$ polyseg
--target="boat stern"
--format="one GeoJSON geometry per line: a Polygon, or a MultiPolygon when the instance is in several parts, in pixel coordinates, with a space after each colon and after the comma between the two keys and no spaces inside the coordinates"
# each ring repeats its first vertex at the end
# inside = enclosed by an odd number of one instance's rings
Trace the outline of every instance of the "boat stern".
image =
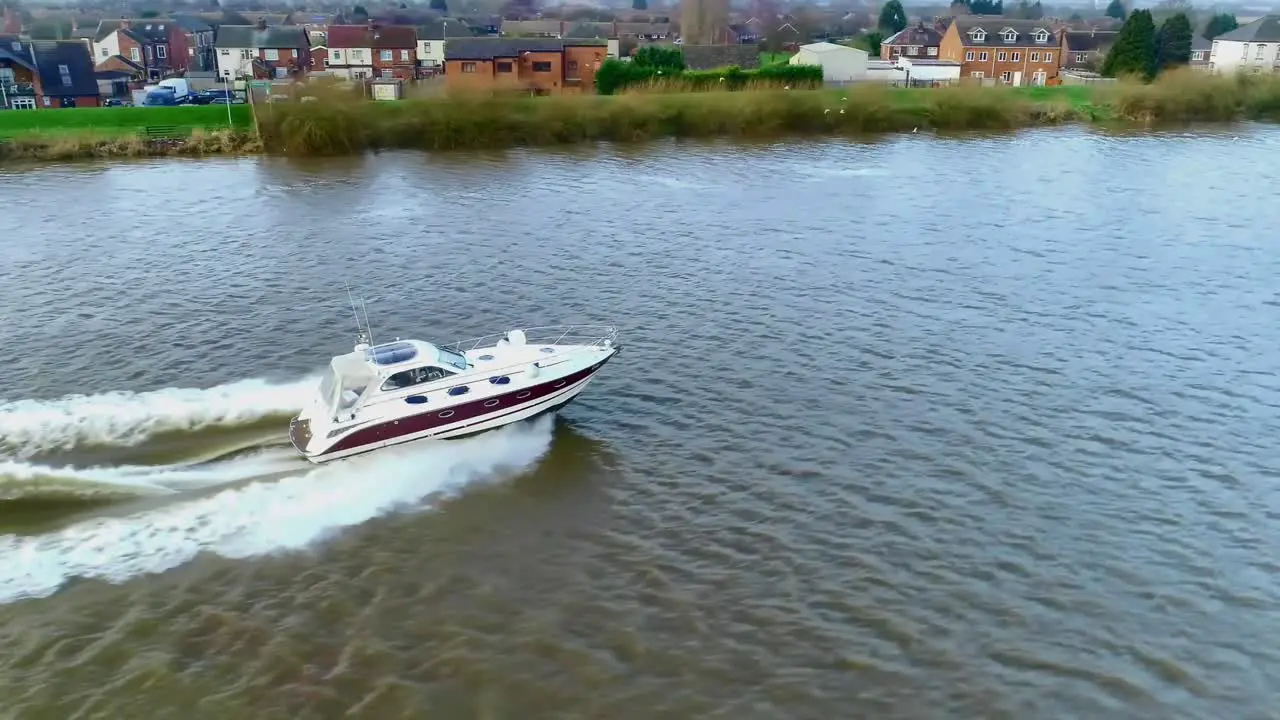
{"type": "Polygon", "coordinates": [[[307,455],[308,446],[311,444],[312,436],[311,420],[300,415],[290,420],[289,432],[289,436],[291,443],[300,454],[307,455]]]}

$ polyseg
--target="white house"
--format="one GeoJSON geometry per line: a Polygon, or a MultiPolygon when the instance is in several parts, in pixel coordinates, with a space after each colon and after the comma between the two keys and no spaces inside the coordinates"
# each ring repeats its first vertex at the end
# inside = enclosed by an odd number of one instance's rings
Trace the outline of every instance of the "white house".
{"type": "Polygon", "coordinates": [[[333,75],[347,79],[356,79],[371,78],[374,74],[373,67],[374,53],[373,31],[368,25],[331,25],[328,30],[327,39],[328,55],[326,65],[328,71],[333,75]]]}
{"type": "Polygon", "coordinates": [[[1213,38],[1209,58],[1209,71],[1216,73],[1250,72],[1255,73],[1274,73],[1280,70],[1280,15],[1267,15],[1236,29],[1213,38]]]}
{"type": "Polygon", "coordinates": [[[450,38],[470,38],[474,36],[467,24],[455,19],[441,19],[440,21],[417,27],[417,58],[420,66],[439,69],[443,69],[445,61],[445,46],[450,38]]]}
{"type": "Polygon", "coordinates": [[[824,82],[851,82],[866,79],[868,67],[868,53],[862,50],[842,45],[825,42],[800,45],[797,53],[788,61],[793,65],[817,65],[823,68],[824,82]]]}

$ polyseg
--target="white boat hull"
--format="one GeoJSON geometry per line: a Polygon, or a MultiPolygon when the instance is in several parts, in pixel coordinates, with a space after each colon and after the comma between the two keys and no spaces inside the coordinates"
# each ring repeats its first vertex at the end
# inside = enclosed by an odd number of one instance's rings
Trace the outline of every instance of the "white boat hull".
{"type": "Polygon", "coordinates": [[[546,397],[536,399],[525,406],[504,410],[491,417],[483,416],[460,422],[456,424],[405,435],[374,444],[364,445],[345,450],[320,454],[303,454],[308,461],[319,464],[350,457],[386,447],[424,440],[440,440],[459,439],[531,419],[542,414],[558,410],[576,398],[595,376],[591,375],[575,384],[546,397]]]}

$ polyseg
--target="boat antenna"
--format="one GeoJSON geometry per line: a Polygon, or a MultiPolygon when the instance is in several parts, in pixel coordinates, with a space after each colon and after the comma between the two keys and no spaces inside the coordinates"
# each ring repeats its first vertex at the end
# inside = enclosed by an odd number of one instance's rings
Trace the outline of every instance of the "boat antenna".
{"type": "Polygon", "coordinates": [[[373,341],[372,331],[368,316],[367,309],[363,296],[360,300],[360,305],[364,315],[364,325],[366,329],[366,336],[370,345],[374,344],[373,341]]]}
{"type": "Polygon", "coordinates": [[[344,282],[344,286],[346,289],[351,306],[357,330],[357,344],[363,343],[371,345],[370,333],[366,330],[367,322],[367,312],[366,315],[366,324],[362,326],[355,299],[348,284],[344,282]]]}

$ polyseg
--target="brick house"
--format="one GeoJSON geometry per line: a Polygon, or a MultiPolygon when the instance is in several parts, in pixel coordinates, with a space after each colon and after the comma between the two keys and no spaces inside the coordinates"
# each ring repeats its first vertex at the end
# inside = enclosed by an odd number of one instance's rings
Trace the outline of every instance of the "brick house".
{"type": "Polygon", "coordinates": [[[1060,42],[1046,22],[1038,20],[1018,20],[995,16],[962,16],[956,18],[944,33],[940,44],[939,59],[961,63],[961,80],[994,80],[1005,85],[1058,85],[1060,42]]]}
{"type": "Polygon", "coordinates": [[[937,59],[940,49],[943,33],[936,28],[926,26],[922,22],[917,25],[903,29],[882,41],[880,48],[880,57],[884,60],[896,60],[903,55],[910,58],[937,59]]]}
{"type": "Polygon", "coordinates": [[[232,81],[245,78],[262,79],[300,79],[310,68],[310,49],[307,34],[301,26],[291,25],[268,26],[261,17],[255,25],[223,25],[218,28],[216,39],[218,77],[232,81]]]}
{"type": "Polygon", "coordinates": [[[594,74],[606,58],[607,48],[603,42],[587,40],[578,41],[547,38],[451,39],[446,49],[445,72],[446,86],[450,92],[468,92],[519,91],[542,95],[549,94],[594,92],[594,74]]]}
{"type": "Polygon", "coordinates": [[[405,80],[411,80],[416,76],[417,66],[417,36],[415,28],[408,26],[385,25],[372,27],[372,41],[374,77],[385,79],[399,78],[405,80]]]}
{"type": "MultiPolygon", "coordinates": [[[[145,79],[156,80],[174,74],[179,67],[175,63],[168,31],[174,21],[163,19],[134,20],[123,18],[116,20],[101,20],[92,43],[94,60],[99,63],[112,57],[118,55],[143,68],[145,79]]],[[[185,70],[185,58],[181,68],[185,70]]]]}
{"type": "Polygon", "coordinates": [[[81,40],[29,42],[10,35],[0,37],[0,83],[5,90],[0,109],[51,109],[77,107],[98,107],[101,103],[89,48],[81,40]]]}
{"type": "Polygon", "coordinates": [[[1106,55],[1118,36],[1118,31],[1090,29],[1084,30],[1065,29],[1061,31],[1061,65],[1062,69],[1096,71],[1101,67],[1106,55]]]}

